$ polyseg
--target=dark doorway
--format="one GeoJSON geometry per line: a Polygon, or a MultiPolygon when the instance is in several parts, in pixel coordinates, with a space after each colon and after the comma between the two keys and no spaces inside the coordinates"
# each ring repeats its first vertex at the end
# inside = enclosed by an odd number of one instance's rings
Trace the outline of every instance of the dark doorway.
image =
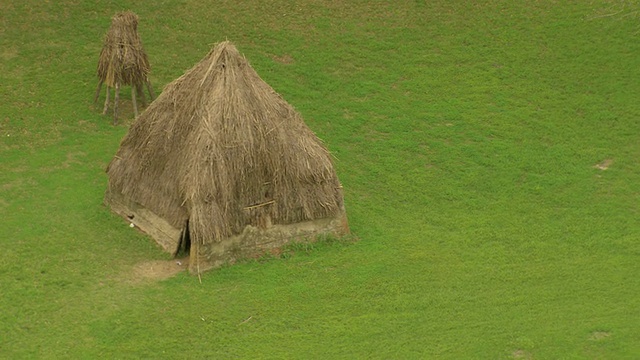
{"type": "Polygon", "coordinates": [[[173,257],[179,257],[188,256],[190,252],[191,243],[189,227],[189,220],[187,220],[181,232],[180,239],[176,250],[173,257]]]}

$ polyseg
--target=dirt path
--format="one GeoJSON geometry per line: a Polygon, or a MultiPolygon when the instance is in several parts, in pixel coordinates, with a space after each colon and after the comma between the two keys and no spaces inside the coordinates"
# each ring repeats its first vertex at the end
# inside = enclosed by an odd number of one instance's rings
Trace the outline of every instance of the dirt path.
{"type": "Polygon", "coordinates": [[[189,257],[180,259],[147,261],[136,264],[125,276],[126,281],[133,283],[137,283],[149,281],[159,281],[167,279],[176,275],[179,273],[188,269],[188,263],[189,257]]]}

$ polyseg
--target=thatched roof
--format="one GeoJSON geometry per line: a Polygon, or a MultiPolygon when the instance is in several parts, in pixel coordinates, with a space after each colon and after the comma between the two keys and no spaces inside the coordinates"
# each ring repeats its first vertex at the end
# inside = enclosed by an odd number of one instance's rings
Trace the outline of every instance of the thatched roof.
{"type": "Polygon", "coordinates": [[[265,219],[274,224],[286,224],[334,216],[343,209],[343,195],[329,152],[318,138],[305,124],[299,113],[259,77],[246,60],[230,42],[222,42],[214,47],[205,58],[179,78],[167,86],[162,93],[133,124],[108,168],[109,187],[152,211],[180,230],[188,218],[192,242],[214,242],[239,233],[248,225],[260,226],[265,219]]]}
{"type": "Polygon", "coordinates": [[[135,13],[128,11],[117,13],[112,19],[111,25],[103,41],[103,47],[100,54],[97,72],[98,78],[110,87],[114,87],[117,82],[122,85],[141,85],[146,82],[150,69],[148,58],[143,48],[141,40],[137,30],[138,22],[138,17],[135,13]]]}

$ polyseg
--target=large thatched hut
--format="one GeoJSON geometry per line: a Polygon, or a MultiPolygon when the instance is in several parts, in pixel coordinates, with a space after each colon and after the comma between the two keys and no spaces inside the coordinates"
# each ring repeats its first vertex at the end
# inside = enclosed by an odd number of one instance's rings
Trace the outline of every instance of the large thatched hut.
{"type": "Polygon", "coordinates": [[[132,125],[107,169],[109,180],[105,201],[114,211],[151,236],[166,250],[175,254],[188,248],[190,256],[190,272],[197,272],[245,257],[255,256],[289,242],[315,238],[322,234],[342,235],[348,232],[341,185],[337,177],[329,152],[319,139],[306,125],[298,112],[260,78],[247,61],[230,42],[222,42],[214,47],[204,59],[165,88],[163,92],[132,125]]]}

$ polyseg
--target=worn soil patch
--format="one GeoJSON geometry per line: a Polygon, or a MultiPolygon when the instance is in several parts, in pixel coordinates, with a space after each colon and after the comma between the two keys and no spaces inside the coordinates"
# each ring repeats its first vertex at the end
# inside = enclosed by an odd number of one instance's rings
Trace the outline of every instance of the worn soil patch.
{"type": "Polygon", "coordinates": [[[188,268],[188,257],[182,259],[162,260],[146,261],[135,265],[129,274],[125,277],[129,282],[136,283],[150,281],[159,281],[167,279],[174,276],[188,268]]]}
{"type": "Polygon", "coordinates": [[[272,55],[272,58],[276,61],[283,64],[292,64],[294,61],[293,57],[287,54],[281,55],[283,56],[272,55]]]}
{"type": "Polygon", "coordinates": [[[611,159],[606,159],[601,162],[593,166],[596,168],[602,170],[606,170],[613,164],[613,160],[611,159]]]}
{"type": "Polygon", "coordinates": [[[611,335],[609,332],[601,331],[592,332],[589,338],[591,340],[597,341],[602,340],[607,338],[611,335]]]}
{"type": "Polygon", "coordinates": [[[513,359],[524,359],[528,360],[529,359],[533,359],[533,358],[532,354],[524,350],[517,350],[512,353],[513,359]]]}

